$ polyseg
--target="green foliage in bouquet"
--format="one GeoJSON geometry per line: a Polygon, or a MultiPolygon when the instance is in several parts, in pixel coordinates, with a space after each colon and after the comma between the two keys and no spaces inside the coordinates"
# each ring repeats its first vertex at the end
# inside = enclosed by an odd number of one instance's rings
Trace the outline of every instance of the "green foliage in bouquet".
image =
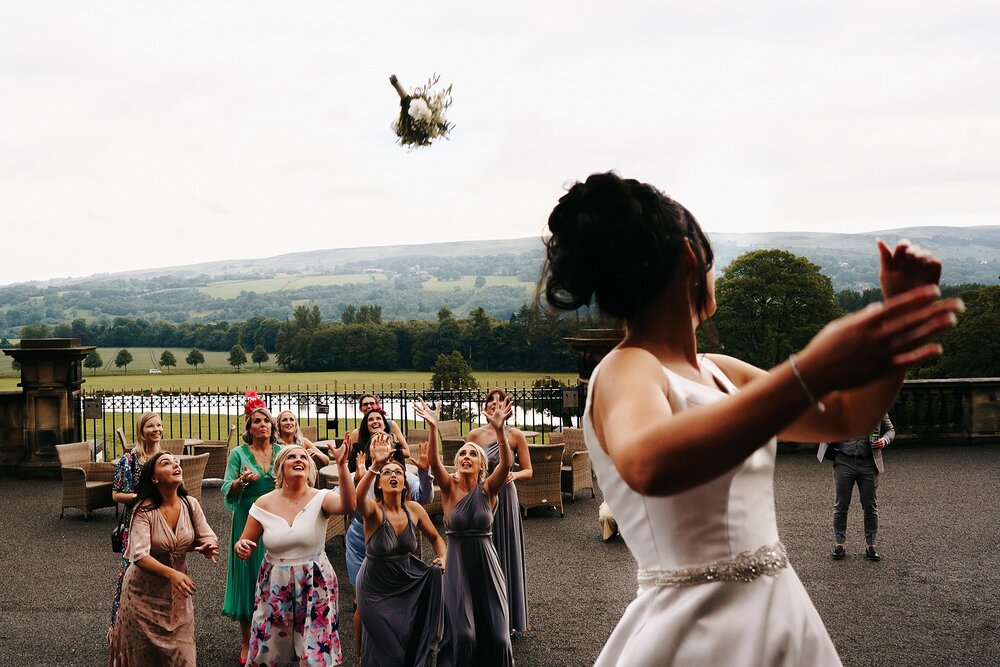
{"type": "Polygon", "coordinates": [[[436,139],[445,138],[454,126],[446,120],[445,113],[452,103],[451,92],[452,86],[436,91],[431,90],[438,83],[440,77],[436,74],[430,78],[425,86],[414,89],[407,94],[393,74],[390,81],[401,96],[399,117],[392,122],[392,129],[397,136],[398,143],[403,146],[414,147],[428,146],[436,139]]]}

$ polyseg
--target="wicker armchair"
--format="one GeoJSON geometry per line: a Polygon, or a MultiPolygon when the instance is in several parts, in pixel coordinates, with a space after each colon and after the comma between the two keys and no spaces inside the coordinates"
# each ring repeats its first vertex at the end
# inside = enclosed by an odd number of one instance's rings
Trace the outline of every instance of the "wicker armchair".
{"type": "Polygon", "coordinates": [[[302,436],[312,442],[315,442],[318,438],[318,426],[306,426],[300,425],[300,429],[302,436]]]}
{"type": "Polygon", "coordinates": [[[201,501],[202,484],[205,474],[206,467],[211,455],[208,453],[192,456],[183,456],[177,457],[183,472],[184,486],[190,496],[201,501]]]}
{"type": "Polygon", "coordinates": [[[112,497],[112,485],[116,467],[113,463],[91,462],[90,442],[56,445],[57,455],[60,461],[63,485],[63,495],[60,518],[64,517],[64,510],[70,506],[83,510],[85,520],[89,519],[89,512],[104,507],[114,507],[117,516],[118,508],[112,497]]]}
{"type": "Polygon", "coordinates": [[[205,479],[224,479],[230,444],[233,434],[236,429],[236,424],[230,426],[227,440],[203,440],[201,444],[194,445],[194,455],[208,454],[209,458],[205,468],[204,475],[205,479]]]}
{"type": "Polygon", "coordinates": [[[438,423],[438,431],[442,439],[461,439],[460,424],[458,420],[445,420],[438,423]]]}
{"type": "Polygon", "coordinates": [[[531,445],[531,455],[533,474],[531,480],[518,480],[517,485],[518,500],[525,518],[528,509],[541,506],[559,509],[560,517],[564,516],[561,483],[562,460],[564,448],[564,444],[531,445]]]}
{"type": "Polygon", "coordinates": [[[160,441],[160,448],[165,451],[175,456],[179,456],[184,454],[185,443],[185,439],[164,439],[160,441]]]}
{"type": "Polygon", "coordinates": [[[561,477],[562,483],[562,492],[571,494],[571,501],[575,502],[576,493],[580,490],[589,488],[593,497],[595,497],[593,475],[591,461],[584,441],[583,430],[579,428],[565,428],[560,432],[551,434],[550,440],[553,444],[561,442],[565,445],[563,456],[561,477]]]}
{"type": "Polygon", "coordinates": [[[460,438],[442,438],[442,463],[447,466],[452,466],[454,463],[455,457],[460,449],[465,444],[465,440],[460,438]]]}

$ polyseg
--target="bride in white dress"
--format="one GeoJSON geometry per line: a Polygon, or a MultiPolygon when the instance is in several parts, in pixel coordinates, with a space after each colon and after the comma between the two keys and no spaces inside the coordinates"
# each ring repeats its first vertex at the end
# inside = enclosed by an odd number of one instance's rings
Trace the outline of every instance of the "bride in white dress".
{"type": "Polygon", "coordinates": [[[829,324],[797,356],[767,372],[723,355],[699,355],[694,330],[715,311],[713,257],[710,244],[691,213],[652,187],[610,174],[596,174],[570,188],[550,215],[543,289],[550,305],[569,310],[595,302],[603,313],[624,323],[625,339],[593,371],[584,418],[585,437],[603,493],[638,564],[638,592],[598,658],[597,666],[696,665],[840,665],[840,660],[818,614],[788,560],[776,528],[773,491],[776,434],[794,441],[833,441],[869,432],[890,406],[910,365],[941,353],[933,338],[953,323],[961,301],[939,299],[940,262],[926,252],[902,243],[893,251],[880,242],[881,280],[886,301],[829,324]]]}

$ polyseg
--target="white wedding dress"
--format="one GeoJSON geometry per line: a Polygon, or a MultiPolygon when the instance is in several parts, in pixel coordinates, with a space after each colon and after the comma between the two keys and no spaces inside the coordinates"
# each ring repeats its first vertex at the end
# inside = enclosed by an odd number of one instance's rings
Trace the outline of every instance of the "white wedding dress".
{"type": "MultiPolygon", "coordinates": [[[[812,667],[840,666],[840,661],[822,621],[786,556],[777,534],[773,492],[773,475],[777,440],[757,450],[738,467],[702,485],[669,497],[642,496],[627,486],[599,442],[590,416],[591,404],[589,395],[583,419],[585,438],[600,485],[621,532],[638,565],[638,591],[595,663],[597,667],[616,665],[635,667],[672,665],[739,666],[802,665],[812,667]]],[[[676,413],[724,398],[722,391],[693,382],[664,368],[669,386],[669,403],[676,413]]],[[[714,363],[704,357],[702,361],[729,394],[738,390],[714,363]]],[[[601,366],[597,366],[590,381],[594,388],[601,366]]]]}

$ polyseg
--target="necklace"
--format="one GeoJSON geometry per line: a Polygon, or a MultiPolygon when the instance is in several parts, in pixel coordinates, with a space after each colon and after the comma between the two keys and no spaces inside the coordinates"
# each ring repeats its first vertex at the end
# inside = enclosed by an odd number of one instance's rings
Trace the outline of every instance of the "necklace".
{"type": "Polygon", "coordinates": [[[302,501],[308,490],[308,486],[302,490],[297,499],[294,499],[288,495],[283,493],[282,494],[283,497],[292,503],[297,506],[301,504],[302,501]]]}
{"type": "Polygon", "coordinates": [[[266,458],[262,463],[261,454],[255,447],[251,446],[250,449],[255,460],[262,471],[266,474],[270,469],[273,458],[273,447],[268,445],[266,454],[266,458]]]}

